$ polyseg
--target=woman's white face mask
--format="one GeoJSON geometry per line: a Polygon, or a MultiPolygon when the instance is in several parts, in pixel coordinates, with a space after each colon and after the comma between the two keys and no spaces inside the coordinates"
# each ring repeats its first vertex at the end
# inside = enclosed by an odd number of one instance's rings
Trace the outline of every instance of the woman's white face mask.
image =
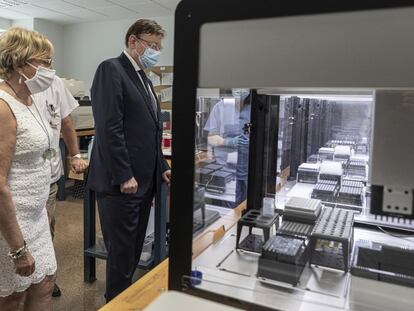
{"type": "Polygon", "coordinates": [[[29,79],[27,76],[22,73],[21,74],[26,80],[24,81],[26,85],[31,93],[32,94],[34,94],[42,92],[48,89],[51,85],[54,79],[56,71],[52,69],[46,68],[41,66],[37,67],[30,63],[26,63],[30,66],[35,69],[36,69],[36,73],[33,77],[29,79]]]}

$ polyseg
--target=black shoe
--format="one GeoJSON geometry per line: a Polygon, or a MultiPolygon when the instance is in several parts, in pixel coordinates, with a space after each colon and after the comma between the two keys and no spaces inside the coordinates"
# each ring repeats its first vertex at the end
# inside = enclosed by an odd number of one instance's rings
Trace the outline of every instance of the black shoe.
{"type": "Polygon", "coordinates": [[[52,293],[52,297],[60,297],[62,293],[61,292],[61,291],[57,285],[56,283],[55,285],[52,293]]]}

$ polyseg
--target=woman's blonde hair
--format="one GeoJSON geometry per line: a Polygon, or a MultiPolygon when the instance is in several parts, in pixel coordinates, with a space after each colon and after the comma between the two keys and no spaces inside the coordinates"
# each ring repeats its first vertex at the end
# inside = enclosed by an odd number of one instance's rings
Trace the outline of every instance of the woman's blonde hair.
{"type": "Polygon", "coordinates": [[[10,75],[14,70],[16,68],[25,66],[29,60],[42,60],[46,61],[52,58],[53,54],[53,45],[45,36],[35,31],[28,30],[23,28],[13,27],[8,30],[1,35],[0,36],[0,78],[4,79],[8,79],[10,75]]]}

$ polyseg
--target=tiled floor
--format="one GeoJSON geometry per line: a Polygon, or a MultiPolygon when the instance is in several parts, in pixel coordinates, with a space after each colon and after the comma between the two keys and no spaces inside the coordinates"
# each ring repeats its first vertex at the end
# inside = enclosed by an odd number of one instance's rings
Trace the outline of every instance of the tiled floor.
{"type": "Polygon", "coordinates": [[[63,202],[58,202],[56,214],[57,222],[56,226],[55,247],[58,265],[57,282],[62,292],[62,296],[58,298],[53,298],[53,311],[65,310],[76,311],[87,311],[96,310],[103,306],[105,302],[103,296],[105,288],[104,276],[105,274],[105,262],[97,259],[97,281],[91,284],[84,283],[83,278],[83,201],[69,198],[63,202]]]}

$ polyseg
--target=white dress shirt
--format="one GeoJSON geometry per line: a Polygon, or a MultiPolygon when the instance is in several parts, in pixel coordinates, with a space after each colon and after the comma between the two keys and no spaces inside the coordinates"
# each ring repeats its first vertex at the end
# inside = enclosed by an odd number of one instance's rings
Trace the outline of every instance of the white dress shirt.
{"type": "Polygon", "coordinates": [[[148,95],[148,91],[149,91],[152,102],[155,108],[155,111],[157,111],[157,100],[155,94],[153,93],[151,88],[150,85],[146,84],[144,84],[144,82],[141,76],[138,72],[138,71],[142,70],[134,59],[129,55],[127,51],[124,50],[123,52],[127,57],[130,61],[134,68],[137,74],[147,93],[148,95]]]}

